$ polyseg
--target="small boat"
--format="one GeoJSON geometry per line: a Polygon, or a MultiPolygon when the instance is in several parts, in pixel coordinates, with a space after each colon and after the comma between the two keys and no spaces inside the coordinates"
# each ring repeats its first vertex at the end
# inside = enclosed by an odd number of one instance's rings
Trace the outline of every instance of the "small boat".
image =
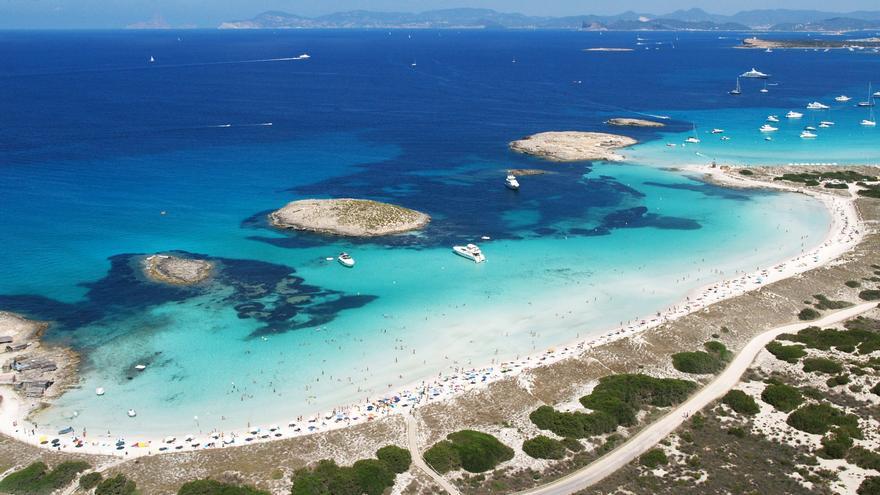
{"type": "Polygon", "coordinates": [[[880,98],[880,91],[877,91],[872,94],[873,99],[874,98],[880,98]]]}
{"type": "Polygon", "coordinates": [[[129,409],[127,413],[129,417],[136,417],[137,415],[136,411],[133,409],[129,409]]]}
{"type": "Polygon", "coordinates": [[[102,387],[97,387],[95,391],[96,395],[101,396],[103,396],[105,393],[105,389],[102,387]]]}
{"type": "Polygon", "coordinates": [[[350,268],[355,266],[355,260],[347,253],[341,252],[337,259],[340,264],[346,267],[350,268]]]}
{"type": "Polygon", "coordinates": [[[766,120],[769,122],[779,122],[779,120],[778,116],[774,115],[769,115],[766,120]]]}
{"type": "Polygon", "coordinates": [[[766,141],[772,141],[772,137],[768,136],[767,136],[763,139],[766,141]]]}
{"type": "Polygon", "coordinates": [[[800,135],[801,138],[808,139],[816,138],[817,134],[814,133],[806,130],[804,130],[800,135]]]}
{"type": "Polygon", "coordinates": [[[769,91],[767,88],[767,84],[765,80],[764,87],[758,91],[761,93],[768,93],[769,91]]]}
{"type": "Polygon", "coordinates": [[[471,260],[476,263],[480,263],[486,261],[486,259],[479,247],[473,244],[468,244],[465,246],[453,246],[454,253],[458,255],[471,260]]]}
{"type": "Polygon", "coordinates": [[[876,122],[875,120],[863,119],[860,124],[863,126],[868,127],[874,127],[876,126],[876,122]]]}
{"type": "Polygon", "coordinates": [[[851,100],[851,97],[849,97],[845,95],[841,95],[834,98],[836,102],[847,102],[851,100]]]}
{"type": "Polygon", "coordinates": [[[824,122],[819,124],[819,128],[829,128],[832,126],[829,124],[824,122]]]}
{"type": "Polygon", "coordinates": [[[740,75],[740,77],[748,78],[752,78],[767,79],[771,75],[763,73],[759,71],[754,67],[750,70],[740,75]]]}
{"type": "Polygon", "coordinates": [[[720,134],[724,132],[724,130],[723,129],[715,128],[710,132],[713,134],[720,134]]]}
{"type": "Polygon", "coordinates": [[[720,141],[726,141],[730,140],[730,138],[726,136],[722,136],[720,139],[722,140],[720,141]]]}
{"type": "Polygon", "coordinates": [[[790,111],[786,114],[786,118],[793,119],[798,119],[803,117],[803,114],[799,112],[790,111]]]}
{"type": "Polygon", "coordinates": [[[413,68],[417,67],[417,63],[415,62],[414,61],[411,65],[412,69],[413,68]]]}
{"type": "Polygon", "coordinates": [[[764,51],[767,53],[771,53],[773,52],[772,48],[769,48],[769,47],[764,51]]]}
{"type": "Polygon", "coordinates": [[[139,364],[135,366],[135,369],[138,371],[143,371],[146,369],[146,365],[140,364],[139,364]]]}
{"type": "Polygon", "coordinates": [[[517,179],[514,175],[507,175],[506,179],[505,180],[505,186],[509,189],[514,190],[518,190],[520,186],[517,179]]]}
{"type": "Polygon", "coordinates": [[[294,60],[306,60],[311,58],[311,57],[308,53],[304,53],[300,55],[295,57],[294,56],[294,60]]]}
{"type": "Polygon", "coordinates": [[[774,132],[778,130],[778,128],[769,125],[769,124],[765,124],[761,126],[759,130],[762,132],[774,132]]]}
{"type": "Polygon", "coordinates": [[[861,107],[872,107],[874,106],[874,102],[872,101],[861,101],[863,102],[858,102],[856,106],[861,107]]]}
{"type": "Polygon", "coordinates": [[[58,435],[63,435],[73,433],[74,431],[73,427],[69,426],[67,427],[62,429],[58,431],[58,435]]]}
{"type": "Polygon", "coordinates": [[[807,109],[816,110],[829,109],[830,107],[817,101],[816,101],[809,103],[806,107],[807,109]]]}
{"type": "Polygon", "coordinates": [[[691,136],[685,139],[685,142],[689,143],[693,143],[696,144],[701,142],[700,140],[697,136],[695,124],[693,126],[693,132],[694,132],[693,136],[691,136]]]}
{"type": "Polygon", "coordinates": [[[152,56],[150,56],[149,62],[151,63],[155,63],[155,58],[152,56]]]}
{"type": "Polygon", "coordinates": [[[812,126],[805,126],[804,130],[811,131],[816,131],[816,127],[812,126]]]}
{"type": "Polygon", "coordinates": [[[825,125],[823,126],[829,127],[835,125],[835,122],[831,121],[820,121],[820,126],[825,125]]]}
{"type": "Polygon", "coordinates": [[[740,82],[739,77],[738,77],[736,81],[736,88],[728,92],[731,95],[737,96],[742,94],[740,82]]]}

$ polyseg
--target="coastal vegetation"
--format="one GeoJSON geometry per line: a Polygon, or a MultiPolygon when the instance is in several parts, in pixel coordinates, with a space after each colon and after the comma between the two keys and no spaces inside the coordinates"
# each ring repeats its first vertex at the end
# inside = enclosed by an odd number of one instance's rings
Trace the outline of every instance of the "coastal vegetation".
{"type": "MultiPolygon", "coordinates": [[[[333,459],[324,459],[312,466],[299,469],[293,473],[291,495],[380,495],[395,484],[396,475],[409,469],[411,458],[407,450],[403,456],[400,448],[395,446],[386,446],[377,451],[377,459],[360,459],[351,466],[339,466],[333,459]]],[[[255,495],[262,492],[231,492],[230,495],[255,495]]]]}
{"type": "Polygon", "coordinates": [[[650,469],[653,469],[662,465],[668,464],[668,458],[662,449],[657,448],[648,451],[641,455],[639,459],[640,464],[650,469]]]}
{"type": "Polygon", "coordinates": [[[831,300],[821,294],[812,296],[818,301],[814,305],[815,308],[819,310],[836,310],[850,307],[854,304],[846,301],[836,300],[831,300]]]}
{"type": "Polygon", "coordinates": [[[835,374],[839,373],[843,370],[843,366],[839,363],[831,359],[822,357],[812,357],[803,359],[803,368],[804,372],[813,372],[827,374],[835,374]]]}
{"type": "Polygon", "coordinates": [[[104,480],[99,483],[95,489],[95,495],[137,495],[138,491],[135,482],[128,479],[124,474],[118,474],[115,476],[104,480]]]}
{"type": "Polygon", "coordinates": [[[646,405],[657,407],[667,407],[680,403],[698,386],[693,382],[679,379],[657,378],[642,374],[617,374],[602,377],[599,383],[590,394],[579,399],[583,406],[598,412],[603,412],[613,417],[619,425],[628,426],[635,424],[637,410],[646,405]]]}
{"type": "Polygon", "coordinates": [[[176,495],[269,495],[269,492],[260,490],[247,486],[242,486],[224,483],[210,479],[203,479],[188,482],[181,486],[176,495]]]}
{"type": "Polygon", "coordinates": [[[722,398],[722,402],[730,407],[736,412],[741,414],[750,415],[757,414],[760,410],[759,406],[751,396],[740,390],[731,390],[722,398]]]}
{"type": "Polygon", "coordinates": [[[472,473],[479,473],[491,470],[501,463],[512,459],[514,455],[514,450],[505,445],[492,435],[472,430],[462,430],[448,435],[446,440],[442,440],[427,450],[424,455],[424,461],[441,474],[460,468],[472,473]]]}
{"type": "Polygon", "coordinates": [[[828,181],[832,180],[846,183],[869,182],[874,182],[879,179],[875,176],[867,175],[851,170],[831,170],[827,171],[816,171],[796,173],[786,173],[773,179],[777,181],[785,181],[803,183],[806,185],[817,185],[823,181],[828,181]]]}
{"type": "Polygon", "coordinates": [[[854,438],[861,438],[861,431],[858,425],[858,419],[855,415],[847,414],[834,406],[824,403],[818,404],[808,404],[796,410],[789,415],[786,421],[789,426],[804,432],[815,434],[824,434],[836,426],[841,428],[854,438]]]}
{"type": "Polygon", "coordinates": [[[822,329],[818,327],[810,327],[802,330],[795,334],[782,334],[777,339],[801,343],[810,348],[826,351],[833,348],[841,352],[852,353],[856,351],[860,354],[864,355],[880,349],[880,337],[875,328],[876,320],[862,319],[847,322],[845,330],[829,329],[822,329]]]}
{"type": "Polygon", "coordinates": [[[784,345],[774,340],[767,345],[766,349],[778,359],[792,364],[798,362],[799,359],[807,355],[804,345],[784,345]]]}
{"type": "Polygon", "coordinates": [[[716,341],[711,341],[703,344],[707,351],[683,352],[677,353],[672,355],[673,366],[677,370],[685,373],[696,374],[712,374],[721,370],[731,358],[731,354],[723,343],[716,341]]]}
{"type": "Polygon", "coordinates": [[[805,308],[798,313],[798,318],[803,321],[808,321],[817,319],[821,314],[813,308],[805,308]]]}
{"type": "Polygon", "coordinates": [[[800,406],[804,401],[803,395],[799,389],[783,383],[772,383],[767,385],[761,395],[761,399],[772,406],[776,409],[782,412],[790,412],[800,406]]]}
{"type": "Polygon", "coordinates": [[[874,289],[867,289],[869,290],[864,290],[859,293],[859,298],[866,301],[873,301],[880,300],[880,290],[874,289]]]}
{"type": "Polygon", "coordinates": [[[567,449],[565,445],[560,441],[543,435],[540,435],[523,442],[522,449],[528,456],[538,459],[561,459],[565,456],[567,449]]]}
{"type": "Polygon", "coordinates": [[[82,461],[67,461],[59,464],[50,470],[45,463],[38,461],[8,475],[0,481],[0,493],[7,493],[13,495],[48,495],[71,484],[78,474],[90,468],[89,463],[82,461]]]}
{"type": "Polygon", "coordinates": [[[94,488],[102,481],[103,477],[101,473],[96,471],[91,472],[81,476],[79,481],[79,485],[81,489],[88,491],[94,488]]]}

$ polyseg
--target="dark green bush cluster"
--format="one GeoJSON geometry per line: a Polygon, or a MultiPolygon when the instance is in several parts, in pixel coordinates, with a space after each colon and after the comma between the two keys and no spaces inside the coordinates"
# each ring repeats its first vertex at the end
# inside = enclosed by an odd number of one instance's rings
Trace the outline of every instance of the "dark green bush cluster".
{"type": "Polygon", "coordinates": [[[135,482],[130,480],[122,474],[118,474],[112,478],[108,478],[100,482],[95,489],[95,495],[134,495],[138,494],[135,482]]]}
{"type": "Polygon", "coordinates": [[[846,301],[838,300],[830,300],[825,296],[820,294],[812,296],[818,301],[814,305],[815,308],[821,310],[834,310],[846,308],[852,306],[852,304],[846,301]]]}
{"type": "Polygon", "coordinates": [[[389,445],[379,449],[376,453],[377,458],[384,463],[395,473],[399,474],[409,470],[412,460],[409,450],[393,445],[389,445]]]}
{"type": "Polygon", "coordinates": [[[103,478],[100,472],[92,472],[81,476],[79,482],[79,486],[84,490],[88,491],[95,487],[100,483],[103,478]]]}
{"type": "Polygon", "coordinates": [[[871,389],[871,392],[876,395],[880,395],[880,382],[876,383],[871,389]]]}
{"type": "Polygon", "coordinates": [[[783,384],[768,384],[765,388],[761,395],[763,401],[771,405],[776,409],[783,412],[788,412],[792,411],[801,405],[804,400],[800,390],[791,386],[783,384]]]}
{"type": "Polygon", "coordinates": [[[739,174],[746,176],[750,176],[754,175],[753,171],[746,169],[741,169],[740,171],[739,169],[739,174]]]}
{"type": "Polygon", "coordinates": [[[729,406],[736,412],[741,414],[752,415],[757,414],[760,410],[759,406],[751,396],[740,390],[730,390],[722,399],[723,403],[729,406]]]}
{"type": "Polygon", "coordinates": [[[851,448],[847,454],[846,458],[849,462],[854,464],[863,469],[870,469],[880,471],[880,454],[859,446],[851,448]]]}
{"type": "Polygon", "coordinates": [[[522,448],[524,452],[532,458],[541,459],[562,459],[566,453],[566,447],[562,442],[543,435],[540,435],[523,442],[522,448]]]}
{"type": "Polygon", "coordinates": [[[821,329],[817,327],[810,327],[800,331],[796,334],[784,334],[779,336],[780,340],[792,341],[802,343],[808,347],[823,350],[829,350],[833,348],[843,352],[852,352],[857,349],[862,354],[868,354],[880,348],[880,335],[867,318],[847,323],[847,330],[827,329],[821,329]]]}
{"type": "Polygon", "coordinates": [[[268,492],[256,489],[248,486],[244,486],[222,483],[218,481],[209,479],[191,481],[186,483],[178,490],[177,495],[270,495],[268,492]]]}
{"type": "Polygon", "coordinates": [[[803,361],[803,370],[806,372],[815,372],[829,374],[835,374],[839,373],[843,370],[843,366],[839,363],[830,359],[822,357],[816,357],[812,358],[805,358],[803,361]]]}
{"type": "Polygon", "coordinates": [[[869,290],[864,290],[859,293],[859,298],[868,301],[873,301],[880,300],[880,290],[872,289],[867,289],[869,290]]]}
{"type": "Polygon", "coordinates": [[[873,182],[877,180],[876,177],[867,175],[851,170],[845,170],[841,171],[829,171],[823,172],[817,171],[797,173],[786,173],[781,176],[774,178],[774,180],[780,180],[803,183],[812,182],[817,184],[822,181],[835,180],[841,181],[846,183],[873,182]]]}
{"type": "Polygon", "coordinates": [[[857,281],[853,280],[845,282],[845,284],[846,286],[852,288],[857,288],[861,286],[861,283],[857,281]]]}
{"type": "MultiPolygon", "coordinates": [[[[411,462],[411,457],[408,451],[395,446],[387,446],[377,450],[377,459],[360,459],[351,466],[338,466],[334,460],[321,460],[313,468],[303,468],[296,471],[293,476],[292,495],[380,495],[394,485],[396,474],[408,470],[411,462]]],[[[242,495],[251,495],[251,492],[241,492],[242,495]]]]}
{"type": "Polygon", "coordinates": [[[876,198],[880,198],[880,186],[874,185],[865,185],[866,189],[861,189],[858,191],[858,195],[863,197],[876,198]]]}
{"type": "Polygon", "coordinates": [[[853,438],[861,438],[862,435],[858,425],[858,418],[850,414],[846,414],[840,410],[828,404],[808,404],[792,412],[787,419],[787,424],[799,430],[814,434],[825,434],[832,428],[836,426],[853,438]]]}
{"type": "Polygon", "coordinates": [[[798,313],[798,318],[804,321],[808,321],[817,319],[821,314],[813,308],[805,308],[798,313]]]}
{"type": "Polygon", "coordinates": [[[650,469],[653,469],[661,465],[664,465],[668,463],[668,458],[662,449],[652,449],[641,455],[639,459],[640,464],[650,469]]]}
{"type": "Polygon", "coordinates": [[[848,451],[853,445],[853,440],[845,431],[837,430],[823,437],[821,441],[822,447],[820,450],[819,454],[826,458],[835,459],[843,459],[846,455],[848,451]]]}
{"type": "Polygon", "coordinates": [[[585,407],[598,412],[604,412],[614,418],[619,425],[628,426],[635,424],[637,411],[646,404],[657,407],[667,407],[682,402],[697,386],[694,382],[685,380],[657,378],[642,374],[617,374],[603,377],[590,395],[582,397],[580,401],[585,407]]]}
{"type": "Polygon", "coordinates": [[[685,373],[698,374],[713,374],[719,371],[724,367],[724,363],[715,356],[703,351],[695,351],[693,352],[681,352],[672,355],[673,366],[677,370],[685,373]]]}
{"type": "Polygon", "coordinates": [[[823,187],[825,188],[832,189],[849,189],[849,188],[848,184],[844,183],[836,183],[826,182],[823,187]]]}
{"type": "Polygon", "coordinates": [[[448,435],[446,440],[437,443],[425,452],[424,459],[430,466],[442,474],[460,467],[469,472],[476,473],[484,472],[493,469],[499,464],[513,458],[514,454],[513,450],[499,441],[493,436],[485,433],[472,430],[462,430],[448,435]]]}
{"type": "MultiPolygon", "coordinates": [[[[857,491],[857,495],[876,495],[880,494],[880,476],[874,476],[870,477],[866,477],[860,485],[857,491]]],[[[878,197],[880,197],[880,193],[878,193],[878,197]]]]}
{"type": "Polygon", "coordinates": [[[560,412],[549,406],[541,406],[530,414],[530,420],[540,429],[547,430],[564,437],[581,438],[608,433],[615,430],[618,424],[614,417],[602,411],[597,411],[592,413],[578,412],[560,412]]]}
{"type": "Polygon", "coordinates": [[[50,471],[45,463],[37,461],[18,471],[13,472],[0,481],[0,492],[16,495],[21,494],[34,495],[49,494],[61,488],[68,486],[76,477],[79,473],[90,468],[88,463],[81,461],[74,461],[62,462],[50,471]]]}
{"type": "Polygon", "coordinates": [[[850,383],[850,379],[848,375],[838,375],[828,379],[825,384],[830,388],[850,383]]]}
{"type": "Polygon", "coordinates": [[[778,359],[792,364],[796,362],[807,354],[804,347],[805,346],[795,345],[786,346],[776,341],[772,341],[765,348],[778,359]]]}
{"type": "Polygon", "coordinates": [[[562,444],[566,447],[566,449],[572,452],[579,452],[584,450],[584,446],[581,442],[574,438],[566,437],[561,440],[562,444]]]}

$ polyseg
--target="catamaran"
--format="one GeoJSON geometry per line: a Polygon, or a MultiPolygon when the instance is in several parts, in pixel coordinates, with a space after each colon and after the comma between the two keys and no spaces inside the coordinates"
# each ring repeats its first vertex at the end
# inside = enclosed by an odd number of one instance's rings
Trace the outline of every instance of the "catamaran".
{"type": "Polygon", "coordinates": [[[740,75],[740,77],[749,78],[753,78],[766,79],[770,77],[770,75],[759,71],[754,67],[750,70],[740,75]]]}

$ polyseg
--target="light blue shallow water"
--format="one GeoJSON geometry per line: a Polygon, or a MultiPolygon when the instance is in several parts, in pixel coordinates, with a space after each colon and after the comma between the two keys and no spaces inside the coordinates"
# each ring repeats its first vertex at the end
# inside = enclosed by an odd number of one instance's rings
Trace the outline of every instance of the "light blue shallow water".
{"type": "Polygon", "coordinates": [[[622,321],[662,310],[704,284],[778,261],[821,242],[830,222],[826,210],[808,197],[753,191],[728,191],[661,168],[716,159],[741,163],[879,160],[874,135],[852,126],[854,110],[832,111],[839,126],[809,144],[798,140],[792,123],[766,144],[756,130],[767,113],[780,113],[829,96],[836,87],[855,88],[878,66],[874,59],[782,54],[769,63],[762,53],[733,51],[713,34],[680,35],[675,50],[631,54],[583,53],[581,47],[633,43],[630,33],[417,33],[412,38],[376,33],[194,33],[122,33],[2,34],[15,55],[0,65],[9,125],[0,126],[0,240],[8,254],[0,278],[0,308],[55,321],[46,338],[83,352],[82,383],[37,417],[40,424],[130,434],[164,434],[278,422],[370,397],[458,366],[484,365],[606,331],[622,321]],[[274,231],[265,225],[265,212],[300,197],[372,197],[427,211],[434,222],[422,233],[364,242],[274,231]],[[610,106],[673,116],[663,133],[624,129],[645,142],[629,151],[627,164],[552,164],[509,153],[506,142],[533,132],[556,129],[602,130],[610,106]],[[144,281],[137,271],[139,255],[174,249],[217,260],[221,275],[209,286],[191,291],[169,290],[144,281]],[[731,76],[754,65],[764,66],[787,82],[827,65],[852,69],[830,81],[812,75],[804,84],[782,84],[767,103],[750,93],[732,107],[724,92],[731,76]],[[722,126],[732,140],[722,143],[706,135],[699,147],[667,148],[665,142],[682,142],[693,120],[701,132],[722,126]],[[489,261],[479,267],[451,254],[451,244],[480,240],[489,261]],[[519,193],[502,188],[507,167],[547,168],[555,173],[523,178],[519,193]],[[289,56],[291,51],[313,53],[308,64],[198,64],[289,56]],[[356,256],[355,270],[324,259],[345,250],[356,256]],[[132,53],[158,54],[159,66],[131,61],[132,53]],[[88,54],[69,66],[69,51],[88,54]],[[149,363],[146,372],[131,372],[136,363],[149,363]]]}

